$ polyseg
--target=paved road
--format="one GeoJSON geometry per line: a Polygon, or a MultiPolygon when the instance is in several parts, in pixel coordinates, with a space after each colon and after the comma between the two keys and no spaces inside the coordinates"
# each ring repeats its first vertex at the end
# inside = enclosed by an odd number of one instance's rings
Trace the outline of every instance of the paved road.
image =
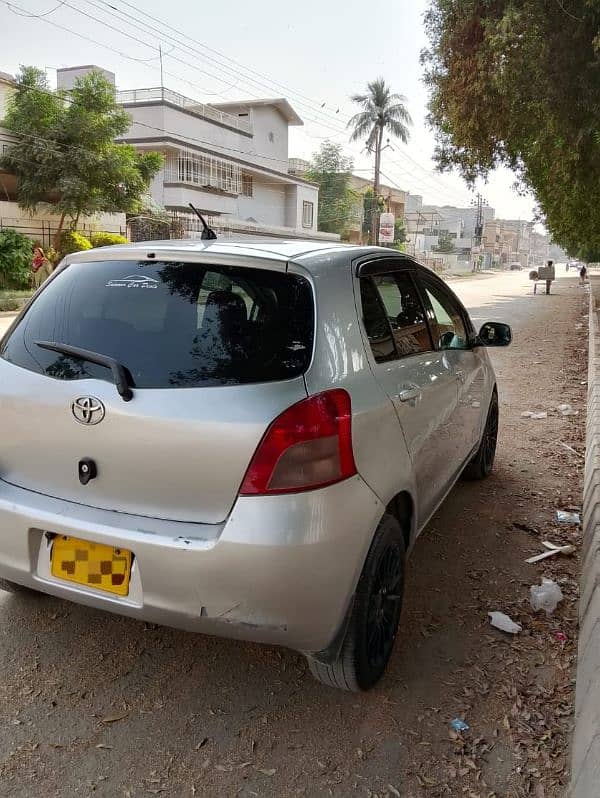
{"type": "MultiPolygon", "coordinates": [[[[549,523],[559,489],[545,450],[567,427],[571,444],[577,419],[549,419],[545,438],[520,418],[520,411],[550,400],[559,401],[574,377],[563,370],[584,304],[573,280],[558,280],[552,296],[533,296],[525,272],[453,281],[453,286],[478,322],[503,319],[514,326],[515,345],[492,353],[500,379],[503,426],[496,472],[484,485],[462,483],[455,489],[418,542],[411,561],[400,635],[389,673],[377,690],[360,696],[330,690],[312,681],[301,656],[288,651],[198,636],[143,624],[53,599],[0,594],[0,794],[6,798],[45,796],[187,796],[400,795],[415,798],[427,787],[430,795],[512,795],[517,768],[525,773],[526,754],[513,752],[512,720],[529,699],[516,692],[522,670],[542,656],[526,636],[510,644],[489,636],[486,612],[490,607],[525,613],[516,599],[532,577],[522,563],[532,546],[530,534],[512,531],[507,547],[507,523],[516,516],[533,524],[549,523]],[[448,736],[448,720],[466,714],[476,731],[457,755],[448,736]],[[446,793],[440,787],[448,778],[454,779],[446,793]],[[480,740],[494,741],[488,751],[480,740]],[[530,493],[535,474],[536,498],[530,493]]],[[[555,731],[545,737],[544,750],[554,750],[553,765],[562,757],[561,734],[555,731]]],[[[549,788],[545,794],[549,798],[561,794],[549,788]]],[[[561,485],[569,483],[562,470],[561,485]]]]}

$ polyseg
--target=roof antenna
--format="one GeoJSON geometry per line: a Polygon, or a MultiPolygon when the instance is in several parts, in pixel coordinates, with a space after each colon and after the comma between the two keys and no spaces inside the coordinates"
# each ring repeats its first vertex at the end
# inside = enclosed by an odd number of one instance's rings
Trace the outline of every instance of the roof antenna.
{"type": "Polygon", "coordinates": [[[194,212],[200,220],[202,224],[203,228],[201,235],[201,240],[217,240],[217,235],[214,230],[210,227],[202,215],[190,201],[189,206],[194,212]]]}

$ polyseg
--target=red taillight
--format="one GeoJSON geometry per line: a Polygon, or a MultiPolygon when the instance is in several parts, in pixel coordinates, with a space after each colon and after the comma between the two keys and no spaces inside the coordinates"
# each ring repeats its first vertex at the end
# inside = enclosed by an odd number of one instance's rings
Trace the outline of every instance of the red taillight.
{"type": "Polygon", "coordinates": [[[334,389],[303,400],[284,411],[269,427],[255,453],[247,471],[240,490],[241,495],[273,494],[304,491],[329,485],[354,475],[356,471],[352,448],[351,427],[351,402],[349,394],[344,389],[334,389]]]}

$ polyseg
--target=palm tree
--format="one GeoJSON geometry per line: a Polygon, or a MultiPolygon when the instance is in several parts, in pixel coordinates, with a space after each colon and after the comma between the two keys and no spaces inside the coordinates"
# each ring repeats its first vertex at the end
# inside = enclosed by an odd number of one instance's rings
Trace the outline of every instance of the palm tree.
{"type": "Polygon", "coordinates": [[[346,125],[352,128],[350,140],[355,141],[366,138],[366,148],[369,153],[375,153],[375,164],[373,190],[374,196],[374,205],[372,213],[371,242],[378,243],[378,232],[377,215],[381,158],[383,139],[386,130],[404,143],[408,143],[409,133],[408,126],[412,124],[412,119],[405,105],[407,99],[402,95],[393,93],[382,77],[368,83],[366,93],[353,95],[352,100],[364,109],[352,117],[346,125]]]}

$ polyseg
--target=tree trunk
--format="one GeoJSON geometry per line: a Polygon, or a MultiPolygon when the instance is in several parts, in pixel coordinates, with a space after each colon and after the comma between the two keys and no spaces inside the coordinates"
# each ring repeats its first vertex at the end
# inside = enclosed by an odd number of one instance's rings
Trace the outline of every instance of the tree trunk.
{"type": "Polygon", "coordinates": [[[373,203],[371,225],[371,243],[378,246],[379,240],[379,205],[378,201],[379,197],[380,168],[381,158],[381,152],[383,136],[383,127],[380,126],[376,141],[374,178],[373,191],[373,203]]]}
{"type": "Polygon", "coordinates": [[[64,224],[64,221],[66,216],[66,212],[63,212],[60,218],[58,227],[53,240],[53,245],[54,249],[58,252],[60,248],[60,239],[64,224]]]}

